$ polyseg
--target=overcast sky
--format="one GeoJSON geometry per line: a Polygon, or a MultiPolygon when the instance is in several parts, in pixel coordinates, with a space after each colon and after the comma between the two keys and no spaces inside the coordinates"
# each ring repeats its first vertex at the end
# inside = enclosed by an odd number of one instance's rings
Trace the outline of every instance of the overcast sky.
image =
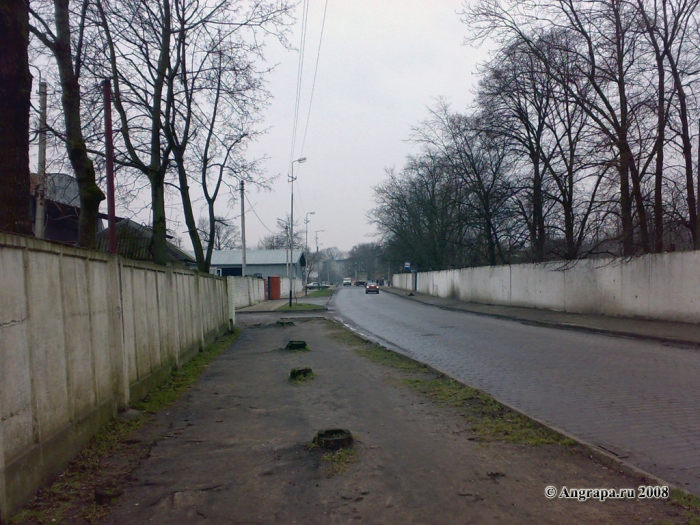
{"type": "MultiPolygon", "coordinates": [[[[274,98],[265,115],[265,125],[270,131],[249,149],[250,157],[266,155],[265,169],[268,176],[281,175],[273,184],[273,191],[265,193],[252,189],[247,195],[259,217],[246,209],[246,237],[248,247],[254,248],[260,239],[276,228],[276,219],[285,217],[290,208],[290,185],[287,181],[290,158],[307,157],[307,163],[294,164],[294,173],[298,178],[294,190],[295,218],[303,231],[305,213],[313,211],[309,227],[309,245],[314,248],[314,231],[325,230],[318,234],[320,248],[335,246],[346,251],[356,244],[375,240],[374,229],[367,220],[367,211],[374,207],[372,187],[384,180],[386,167],[401,169],[407,155],[417,152],[417,147],[406,141],[412,127],[427,117],[428,109],[438,97],[445,97],[455,110],[464,110],[470,105],[476,82],[476,65],[485,57],[485,50],[462,45],[467,29],[457,14],[462,0],[329,0],[311,114],[305,143],[302,147],[325,0],[310,0],[302,94],[295,152],[291,152],[298,63],[298,53],[269,43],[266,52],[269,64],[279,64],[269,78],[268,87],[274,98]]],[[[300,47],[301,3],[296,13],[298,20],[289,39],[296,48],[300,47]]],[[[229,216],[239,215],[240,208],[230,211],[229,216]]]]}

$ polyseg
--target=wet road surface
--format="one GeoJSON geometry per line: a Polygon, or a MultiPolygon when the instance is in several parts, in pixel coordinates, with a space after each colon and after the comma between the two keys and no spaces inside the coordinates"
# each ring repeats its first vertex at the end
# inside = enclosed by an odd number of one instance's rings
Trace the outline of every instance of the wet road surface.
{"type": "Polygon", "coordinates": [[[583,441],[601,448],[631,464],[696,494],[700,491],[700,351],[651,342],[525,325],[517,322],[446,310],[413,302],[389,293],[365,294],[363,288],[339,289],[329,305],[336,317],[370,338],[428,364],[530,415],[583,441]]]}

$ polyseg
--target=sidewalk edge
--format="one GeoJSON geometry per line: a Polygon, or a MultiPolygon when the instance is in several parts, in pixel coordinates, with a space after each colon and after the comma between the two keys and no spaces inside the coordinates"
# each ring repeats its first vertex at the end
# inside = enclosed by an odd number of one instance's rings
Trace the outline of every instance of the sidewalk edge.
{"type": "MultiPolygon", "coordinates": [[[[480,390],[497,401],[497,402],[548,430],[573,441],[584,448],[587,452],[604,466],[639,478],[649,485],[664,485],[688,494],[692,493],[677,485],[652,474],[604,450],[598,446],[573,435],[524,412],[490,393],[480,390]]],[[[399,352],[401,356],[421,364],[434,373],[442,375],[460,384],[474,388],[446,372],[413,357],[399,352]]],[[[382,343],[368,338],[368,336],[358,331],[351,326],[334,317],[333,321],[339,324],[367,342],[377,345],[391,352],[397,352],[382,343]]]]}
{"type": "Polygon", "coordinates": [[[449,311],[461,312],[507,320],[516,321],[526,325],[537,326],[556,329],[576,331],[642,340],[653,341],[665,344],[684,346],[690,346],[696,348],[700,348],[700,341],[681,339],[676,338],[618,330],[612,330],[570,323],[563,323],[552,321],[540,321],[512,315],[485,312],[434,304],[420,299],[416,296],[408,296],[401,292],[392,290],[384,289],[384,291],[405,299],[415,301],[430,306],[449,311]]]}

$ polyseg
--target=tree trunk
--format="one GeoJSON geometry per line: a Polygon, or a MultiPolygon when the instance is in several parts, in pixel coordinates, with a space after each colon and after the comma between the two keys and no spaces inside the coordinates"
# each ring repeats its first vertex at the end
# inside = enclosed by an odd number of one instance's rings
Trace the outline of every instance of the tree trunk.
{"type": "MultiPolygon", "coordinates": [[[[209,273],[209,264],[205,259],[200,236],[197,227],[193,212],[187,176],[181,154],[174,148],[174,152],[178,169],[179,182],[179,186],[185,219],[189,234],[195,254],[195,258],[197,262],[198,270],[205,273],[209,273]]],[[[213,238],[210,235],[210,245],[213,238]]]]}
{"type": "Polygon", "coordinates": [[[167,233],[164,196],[164,185],[165,171],[163,167],[167,161],[162,157],[161,146],[161,133],[163,128],[161,115],[163,102],[162,97],[167,75],[170,55],[171,27],[171,21],[170,0],[164,0],[163,5],[163,16],[159,58],[154,85],[154,90],[151,127],[150,175],[152,190],[153,236],[153,254],[155,263],[163,265],[167,264],[167,252],[166,239],[167,233]]]}
{"type": "Polygon", "coordinates": [[[533,186],[533,218],[534,246],[535,250],[534,255],[535,262],[542,262],[544,259],[545,237],[542,190],[542,179],[539,155],[535,155],[531,157],[534,169],[533,186]]]}
{"type": "Polygon", "coordinates": [[[624,255],[629,256],[634,254],[633,237],[632,202],[624,202],[633,197],[635,202],[638,216],[642,249],[643,253],[649,253],[648,231],[640,178],[628,140],[629,120],[629,106],[626,91],[625,55],[626,51],[624,42],[627,32],[622,21],[621,8],[622,2],[615,0],[612,4],[615,21],[617,80],[620,111],[619,125],[616,130],[619,156],[621,181],[621,199],[624,255]],[[630,178],[632,183],[631,196],[629,190],[629,184],[630,178]]]}
{"type": "Polygon", "coordinates": [[[695,194],[691,139],[690,134],[690,128],[687,107],[686,95],[678,67],[671,53],[667,53],[679,103],[681,127],[682,151],[685,165],[686,185],[686,199],[688,207],[689,219],[688,223],[692,238],[694,250],[700,248],[700,241],[697,228],[697,214],[695,194]]]}
{"type": "Polygon", "coordinates": [[[29,143],[29,122],[31,87],[32,80],[28,65],[28,3],[24,0],[3,0],[0,4],[0,116],[0,179],[0,230],[23,234],[31,234],[30,209],[29,143]]]}
{"type": "MultiPolygon", "coordinates": [[[[215,214],[214,205],[215,201],[211,199],[207,199],[209,223],[210,227],[210,241],[207,247],[207,251],[205,255],[205,264],[208,272],[211,265],[211,261],[214,248],[214,238],[216,227],[216,218],[215,214]]],[[[244,277],[246,275],[241,275],[244,277]]]]}
{"type": "Polygon", "coordinates": [[[621,236],[622,247],[624,256],[634,256],[633,233],[632,208],[629,191],[629,182],[628,167],[621,162],[618,170],[620,181],[620,205],[621,225],[622,229],[621,236]]]}
{"type": "Polygon", "coordinates": [[[644,199],[641,186],[641,177],[637,166],[629,145],[625,139],[622,145],[622,157],[626,157],[632,185],[632,193],[636,207],[638,218],[640,234],[640,242],[643,254],[651,253],[648,231],[647,216],[644,199]]]}
{"type": "Polygon", "coordinates": [[[663,56],[655,48],[657,65],[658,83],[657,118],[657,132],[655,168],[654,207],[654,253],[663,253],[664,234],[663,213],[663,173],[665,128],[666,124],[665,113],[665,69],[663,63],[663,56]]]}
{"type": "Polygon", "coordinates": [[[153,222],[152,253],[154,262],[157,264],[165,265],[168,259],[167,255],[166,234],[167,236],[165,207],[164,198],[164,181],[162,175],[158,174],[151,177],[151,190],[153,222]]]}
{"type": "Polygon", "coordinates": [[[96,228],[100,202],[105,199],[105,195],[97,185],[93,162],[88,156],[82,129],[80,110],[80,86],[73,67],[71,49],[68,0],[54,0],[56,36],[54,52],[58,67],[62,91],[62,102],[66,132],[66,145],[68,156],[77,179],[80,199],[80,209],[78,243],[81,247],[94,249],[96,244],[96,228]]]}

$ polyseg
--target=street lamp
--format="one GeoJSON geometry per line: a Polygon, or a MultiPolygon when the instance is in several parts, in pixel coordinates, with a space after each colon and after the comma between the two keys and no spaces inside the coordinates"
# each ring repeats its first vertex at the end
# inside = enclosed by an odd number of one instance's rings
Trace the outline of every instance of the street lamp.
{"type": "MultiPolygon", "coordinates": [[[[291,200],[290,227],[290,234],[289,238],[290,250],[290,268],[292,267],[293,255],[293,188],[293,184],[296,179],[293,174],[293,166],[295,162],[300,163],[306,162],[306,157],[301,157],[301,158],[293,160],[291,164],[291,174],[288,179],[291,184],[291,200]]],[[[292,308],[292,283],[291,272],[290,270],[289,283],[289,307],[292,308]]]]}
{"type": "Polygon", "coordinates": [[[319,283],[321,282],[321,271],[319,255],[319,251],[318,234],[325,231],[326,230],[316,230],[315,232],[316,254],[316,259],[318,266],[317,272],[318,276],[317,278],[319,283]]]}
{"type": "Polygon", "coordinates": [[[308,216],[316,213],[312,211],[313,212],[307,212],[305,218],[305,246],[306,270],[305,296],[308,295],[308,283],[309,276],[308,253],[308,225],[310,221],[308,216]]]}

